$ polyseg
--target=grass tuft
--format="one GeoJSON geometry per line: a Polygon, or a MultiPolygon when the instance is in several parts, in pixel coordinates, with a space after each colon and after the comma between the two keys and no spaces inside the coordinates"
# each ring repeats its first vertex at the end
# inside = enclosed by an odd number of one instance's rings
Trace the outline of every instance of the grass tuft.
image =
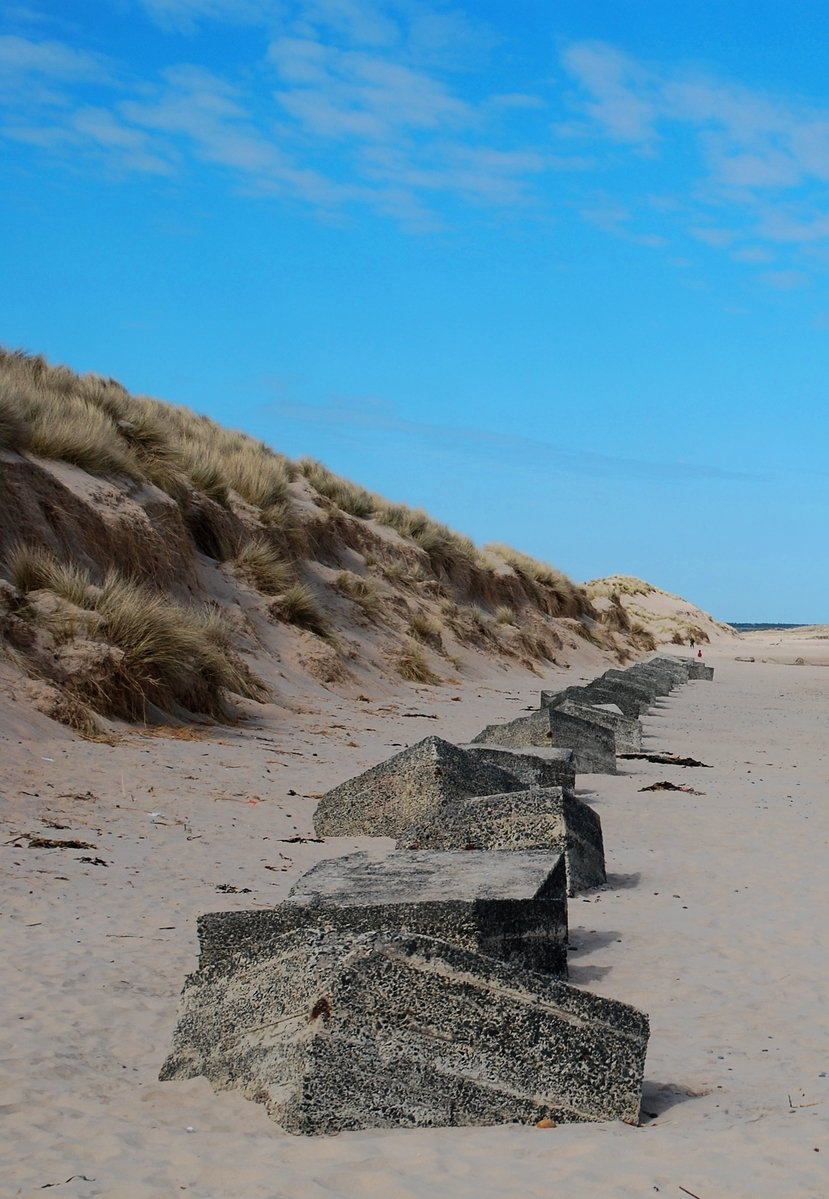
{"type": "Polygon", "coordinates": [[[53,553],[44,547],[18,543],[7,554],[7,566],[17,587],[24,592],[47,589],[78,607],[90,607],[92,581],[89,573],[77,565],[60,563],[53,553]]]}
{"type": "Polygon", "coordinates": [[[428,644],[437,649],[442,649],[441,635],[443,627],[440,621],[425,611],[416,611],[411,616],[408,623],[408,634],[414,640],[428,644]]]}
{"type": "Polygon", "coordinates": [[[408,641],[394,659],[394,665],[399,675],[404,679],[411,682],[433,685],[439,684],[442,680],[431,668],[421,647],[415,641],[408,641]]]}
{"type": "Polygon", "coordinates": [[[298,583],[286,589],[271,605],[271,612],[279,620],[299,626],[323,637],[329,636],[330,630],[329,623],[308,586],[298,583]]]}
{"type": "Polygon", "coordinates": [[[278,595],[286,591],[294,581],[294,573],[290,565],[281,559],[271,544],[263,537],[254,537],[245,544],[233,560],[233,565],[241,576],[264,595],[278,595]]]}
{"type": "Polygon", "coordinates": [[[313,459],[303,457],[298,464],[299,470],[318,493],[328,499],[337,507],[351,515],[363,519],[371,517],[377,509],[378,500],[363,488],[333,473],[321,463],[313,459]]]}
{"type": "Polygon", "coordinates": [[[333,585],[335,589],[362,609],[367,616],[376,616],[380,608],[380,598],[376,585],[373,580],[364,577],[350,571],[342,571],[335,577],[333,585]]]}
{"type": "Polygon", "coordinates": [[[95,607],[104,620],[103,635],[125,653],[124,674],[117,691],[108,697],[113,710],[122,709],[130,716],[143,715],[148,702],[172,712],[178,706],[190,711],[224,719],[228,714],[224,694],[228,692],[256,699],[263,698],[264,687],[235,656],[217,642],[214,624],[200,611],[174,602],[111,570],[107,575],[97,597],[95,607]]]}
{"type": "Polygon", "coordinates": [[[7,380],[0,377],[0,447],[13,450],[24,450],[28,448],[31,437],[29,422],[25,418],[18,398],[7,380]]]}

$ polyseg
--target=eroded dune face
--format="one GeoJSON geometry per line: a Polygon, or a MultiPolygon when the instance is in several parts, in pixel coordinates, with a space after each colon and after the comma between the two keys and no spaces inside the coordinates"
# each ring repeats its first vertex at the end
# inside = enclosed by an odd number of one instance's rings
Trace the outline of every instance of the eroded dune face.
{"type": "Polygon", "coordinates": [[[12,665],[34,685],[21,688],[21,699],[82,732],[107,732],[106,720],[228,718],[254,700],[283,704],[299,691],[334,692],[353,699],[391,692],[401,678],[415,686],[456,682],[515,665],[535,673],[583,664],[587,671],[637,656],[654,644],[644,628],[592,604],[585,590],[558,571],[502,544],[480,548],[425,513],[386,501],[307,458],[295,463],[253,439],[180,408],[129,394],[113,380],[79,375],[38,358],[0,350],[0,635],[12,649],[12,665]]]}

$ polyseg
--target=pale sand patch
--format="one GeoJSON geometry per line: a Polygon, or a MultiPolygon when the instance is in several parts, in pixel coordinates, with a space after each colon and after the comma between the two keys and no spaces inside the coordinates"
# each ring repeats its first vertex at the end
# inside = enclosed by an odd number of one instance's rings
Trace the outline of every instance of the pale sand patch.
{"type": "Polygon", "coordinates": [[[639,1130],[620,1125],[367,1132],[308,1140],[284,1135],[259,1107],[230,1092],[215,1096],[205,1081],[159,1084],[155,1077],[169,1044],[181,982],[196,959],[195,919],[201,911],[273,904],[312,862],[366,844],[359,839],[290,845],[277,839],[311,833],[312,795],[432,732],[464,742],[488,722],[519,716],[546,680],[503,674],[493,683],[398,694],[365,704],[315,697],[310,714],[270,713],[270,723],[190,742],[135,736],[114,747],[81,743],[51,722],[0,701],[2,843],[18,832],[89,840],[95,852],[2,847],[4,983],[0,1089],[5,1134],[0,1165],[3,1194],[220,1199],[329,1199],[333,1196],[401,1197],[682,1196],[681,1186],[703,1199],[826,1195],[829,1015],[827,873],[829,752],[825,732],[829,676],[824,666],[760,662],[761,656],[818,658],[826,642],[792,649],[753,639],[705,650],[717,679],[678,690],[645,719],[646,746],[696,756],[714,767],[706,771],[628,762],[619,777],[582,777],[579,791],[602,815],[611,887],[571,901],[572,982],[647,1009],[653,1022],[643,1108],[660,1115],[639,1130]],[[703,796],[638,790],[662,778],[693,785],[703,796]],[[250,894],[217,894],[218,883],[251,888],[250,894]],[[81,856],[102,857],[109,867],[82,864],[81,856]]]}

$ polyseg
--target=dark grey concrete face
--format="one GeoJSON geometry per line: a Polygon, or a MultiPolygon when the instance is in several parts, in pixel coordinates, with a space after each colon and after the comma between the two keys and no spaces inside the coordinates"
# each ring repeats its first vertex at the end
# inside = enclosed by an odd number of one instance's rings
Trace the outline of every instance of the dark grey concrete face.
{"type": "Polygon", "coordinates": [[[618,1119],[637,1124],[649,1028],[647,1017],[633,1008],[436,940],[399,934],[326,932],[305,928],[273,942],[271,956],[199,970],[185,982],[171,1052],[161,1070],[161,1080],[206,1076],[216,1091],[234,1088],[266,1106],[269,1115],[289,1132],[314,1135],[352,1129],[533,1123],[545,1117],[560,1122],[618,1119]]]}
{"type": "Polygon", "coordinates": [[[678,685],[675,677],[671,672],[646,664],[638,664],[631,667],[625,673],[635,680],[641,680],[647,682],[652,688],[655,695],[660,696],[666,696],[678,685]]]}
{"type": "Polygon", "coordinates": [[[474,744],[494,745],[518,750],[539,746],[566,748],[572,749],[574,766],[578,773],[616,773],[615,755],[615,737],[609,730],[564,713],[553,707],[542,707],[539,711],[507,723],[488,726],[472,740],[474,744]]]}
{"type": "Polygon", "coordinates": [[[688,663],[688,659],[675,657],[665,653],[655,655],[645,664],[652,667],[655,666],[663,670],[671,671],[676,680],[678,685],[687,681],[688,677],[687,667],[688,663]]]}
{"type": "Polygon", "coordinates": [[[445,807],[440,813],[417,824],[401,835],[397,846],[408,849],[547,850],[565,856],[568,894],[603,884],[606,879],[601,822],[596,812],[560,786],[495,796],[479,797],[445,807]]]}
{"type": "Polygon", "coordinates": [[[319,836],[367,835],[395,837],[407,826],[443,804],[474,795],[496,793],[522,789],[522,782],[493,764],[469,756],[452,744],[437,737],[429,737],[326,793],[320,802],[314,816],[314,826],[319,836]]]}
{"type": "Polygon", "coordinates": [[[690,681],[701,680],[712,681],[714,676],[714,668],[705,664],[699,660],[692,660],[688,665],[688,677],[690,681]]]}
{"type": "Polygon", "coordinates": [[[533,753],[480,744],[471,743],[460,746],[464,751],[481,761],[495,765],[517,778],[525,788],[558,786],[573,789],[575,785],[575,771],[572,749],[535,747],[533,753]]]}
{"type": "Polygon", "coordinates": [[[639,718],[627,716],[612,706],[597,706],[578,703],[573,700],[566,700],[556,710],[608,729],[614,734],[616,754],[638,752],[642,744],[642,730],[639,718]]]}
{"type": "Polygon", "coordinates": [[[288,900],[271,910],[206,914],[199,919],[200,966],[269,954],[274,939],[301,926],[365,933],[378,929],[427,935],[531,969],[567,977],[566,944],[567,935],[566,872],[563,850],[540,849],[524,852],[462,852],[398,851],[376,859],[360,853],[322,862],[306,873],[293,889],[288,900]]]}
{"type": "Polygon", "coordinates": [[[620,688],[625,692],[637,697],[650,708],[658,698],[658,691],[652,680],[630,675],[627,671],[608,670],[588,686],[620,688]]]}
{"type": "Polygon", "coordinates": [[[634,718],[646,713],[652,705],[652,701],[643,699],[639,692],[622,683],[595,681],[585,685],[569,687],[557,692],[545,690],[540,693],[540,707],[557,707],[568,699],[591,704],[615,704],[624,714],[634,718]]]}

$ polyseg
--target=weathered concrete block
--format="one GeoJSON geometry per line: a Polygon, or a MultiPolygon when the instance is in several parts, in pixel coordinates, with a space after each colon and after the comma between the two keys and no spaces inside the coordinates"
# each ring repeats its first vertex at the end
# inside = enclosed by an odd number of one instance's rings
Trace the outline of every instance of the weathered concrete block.
{"type": "Polygon", "coordinates": [[[552,707],[544,707],[528,716],[503,724],[494,724],[487,727],[473,739],[473,743],[520,749],[536,746],[550,746],[573,749],[573,760],[576,771],[580,773],[616,773],[614,736],[609,730],[561,712],[552,707]]]}
{"type": "Polygon", "coordinates": [[[688,664],[688,675],[689,681],[700,680],[712,681],[714,676],[714,668],[705,664],[700,660],[691,660],[688,664]]]}
{"type": "Polygon", "coordinates": [[[523,851],[545,849],[564,856],[568,894],[603,884],[606,879],[601,823],[598,814],[569,791],[557,786],[471,799],[450,805],[404,832],[396,844],[406,849],[523,851]]]}
{"type": "Polygon", "coordinates": [[[630,667],[626,673],[635,680],[643,680],[650,684],[656,696],[667,696],[680,684],[674,673],[644,662],[630,667]]]}
{"type": "Polygon", "coordinates": [[[688,659],[676,657],[669,654],[662,653],[654,655],[646,664],[653,666],[657,666],[661,669],[667,670],[672,672],[677,680],[678,685],[688,681],[688,675],[687,671],[688,659]]]}
{"type": "Polygon", "coordinates": [[[609,729],[615,736],[615,754],[639,752],[642,744],[642,728],[639,718],[626,716],[614,705],[605,706],[584,704],[570,699],[558,706],[557,710],[609,729]]]}
{"type": "Polygon", "coordinates": [[[627,671],[608,670],[588,686],[597,686],[623,689],[627,693],[635,695],[649,707],[653,705],[659,696],[659,691],[654,681],[646,677],[632,675],[627,671]]]}
{"type": "Polygon", "coordinates": [[[326,793],[318,805],[312,822],[319,836],[366,835],[395,837],[406,827],[442,804],[475,795],[520,790],[522,783],[493,764],[471,757],[450,743],[434,736],[423,740],[354,778],[343,783],[326,793]]]}
{"type": "Polygon", "coordinates": [[[481,761],[495,765],[517,778],[525,788],[557,786],[574,789],[576,773],[571,749],[561,748],[533,747],[532,753],[495,746],[469,743],[460,746],[464,751],[481,761]]]}
{"type": "Polygon", "coordinates": [[[351,934],[304,929],[275,940],[271,957],[200,970],[185,981],[171,1053],[159,1073],[162,1080],[205,1076],[216,1090],[235,1088],[266,1107],[270,1116],[289,1132],[311,1134],[366,1128],[534,1123],[544,1118],[565,1122],[618,1119],[637,1124],[649,1028],[647,1016],[633,1008],[436,940],[398,934],[351,934]]]}
{"type": "MultiPolygon", "coordinates": [[[[526,852],[395,852],[376,858],[360,853],[320,862],[299,880],[287,900],[271,910],[210,913],[199,918],[201,966],[225,959],[266,955],[274,938],[296,928],[310,926],[354,932],[382,929],[423,934],[532,969],[567,977],[566,944],[567,934],[566,869],[562,851],[545,848],[526,852]]],[[[445,808],[434,816],[439,824],[445,808]]]]}
{"type": "Polygon", "coordinates": [[[557,692],[545,690],[540,693],[540,707],[556,707],[568,699],[591,704],[614,704],[625,714],[634,718],[646,713],[652,705],[652,700],[643,698],[639,690],[621,683],[594,681],[583,686],[572,686],[557,692]]]}

